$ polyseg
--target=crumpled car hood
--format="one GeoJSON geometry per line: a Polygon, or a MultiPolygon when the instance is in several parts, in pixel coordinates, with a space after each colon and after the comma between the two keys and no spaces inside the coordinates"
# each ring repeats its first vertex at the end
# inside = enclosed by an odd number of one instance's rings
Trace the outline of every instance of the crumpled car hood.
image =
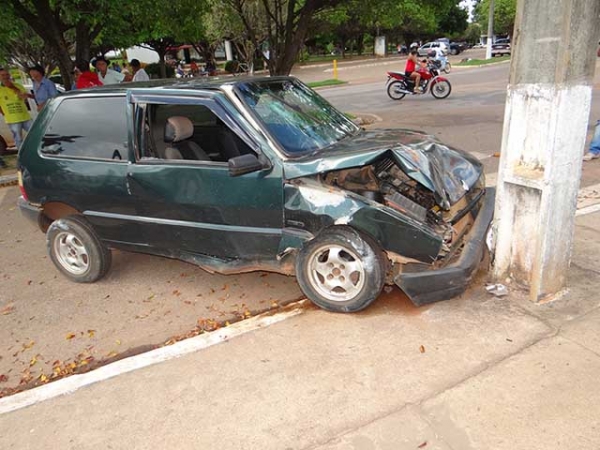
{"type": "Polygon", "coordinates": [[[421,132],[409,130],[381,130],[364,131],[333,146],[310,155],[284,162],[284,172],[287,180],[331,171],[364,166],[372,163],[387,152],[407,175],[434,193],[437,201],[441,207],[447,209],[461,199],[478,181],[483,171],[483,166],[476,158],[463,151],[451,148],[437,141],[434,137],[421,132]]]}

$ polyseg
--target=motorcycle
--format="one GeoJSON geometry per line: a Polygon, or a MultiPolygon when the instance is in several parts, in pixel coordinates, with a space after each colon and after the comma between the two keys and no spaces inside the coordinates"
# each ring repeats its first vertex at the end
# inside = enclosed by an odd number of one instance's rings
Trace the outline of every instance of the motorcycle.
{"type": "Polygon", "coordinates": [[[447,74],[449,74],[450,73],[452,68],[450,63],[447,58],[442,58],[444,59],[436,59],[432,61],[432,62],[438,70],[439,72],[443,72],[447,74]]]}
{"type": "MultiPolygon", "coordinates": [[[[419,72],[421,75],[420,86],[424,95],[429,89],[434,98],[439,99],[445,99],[450,95],[452,87],[449,80],[439,75],[438,70],[430,60],[427,64],[427,69],[420,69],[419,72]]],[[[420,93],[414,91],[415,85],[414,80],[404,74],[406,73],[389,71],[391,72],[387,72],[388,78],[386,83],[388,96],[394,100],[401,100],[407,95],[420,95],[420,93]]]]}

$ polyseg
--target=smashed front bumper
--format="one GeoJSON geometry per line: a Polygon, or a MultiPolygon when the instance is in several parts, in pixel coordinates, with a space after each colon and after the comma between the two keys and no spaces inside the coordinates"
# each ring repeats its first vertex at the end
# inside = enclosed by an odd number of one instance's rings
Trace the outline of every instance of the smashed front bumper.
{"type": "Polygon", "coordinates": [[[493,217],[495,200],[495,188],[486,188],[485,196],[478,215],[469,233],[465,238],[465,243],[461,253],[457,260],[442,268],[416,272],[405,271],[397,275],[394,279],[394,283],[405,292],[414,304],[418,306],[452,298],[463,293],[476,271],[482,259],[486,244],[486,235],[493,217]]]}

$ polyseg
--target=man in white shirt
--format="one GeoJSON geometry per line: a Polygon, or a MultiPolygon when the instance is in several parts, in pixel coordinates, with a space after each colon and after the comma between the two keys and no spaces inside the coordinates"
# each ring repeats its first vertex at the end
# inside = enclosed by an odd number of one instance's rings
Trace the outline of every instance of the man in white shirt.
{"type": "Polygon", "coordinates": [[[92,64],[96,69],[99,78],[103,85],[119,84],[125,79],[125,75],[114,70],[108,68],[110,61],[106,60],[103,56],[98,56],[92,64]]]}
{"type": "Polygon", "coordinates": [[[132,80],[133,82],[148,81],[150,80],[150,78],[146,71],[142,68],[140,62],[136,59],[132,59],[130,63],[133,73],[134,74],[132,80]]]}

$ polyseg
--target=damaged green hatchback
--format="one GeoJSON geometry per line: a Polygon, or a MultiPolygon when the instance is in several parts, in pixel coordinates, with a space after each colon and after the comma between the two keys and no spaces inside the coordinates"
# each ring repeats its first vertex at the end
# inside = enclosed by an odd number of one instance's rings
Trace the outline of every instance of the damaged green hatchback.
{"type": "Polygon", "coordinates": [[[429,135],[406,130],[364,131],[294,77],[232,79],[203,82],[133,84],[79,91],[52,99],[36,120],[19,155],[21,210],[47,233],[48,253],[58,269],[75,282],[95,282],[109,271],[112,248],[182,259],[211,272],[227,274],[266,270],[295,276],[308,299],[330,311],[357,312],[375,301],[385,284],[396,284],[418,305],[452,297],[463,292],[480,262],[493,212],[494,190],[486,189],[481,164],[466,153],[444,146],[429,135]]]}

